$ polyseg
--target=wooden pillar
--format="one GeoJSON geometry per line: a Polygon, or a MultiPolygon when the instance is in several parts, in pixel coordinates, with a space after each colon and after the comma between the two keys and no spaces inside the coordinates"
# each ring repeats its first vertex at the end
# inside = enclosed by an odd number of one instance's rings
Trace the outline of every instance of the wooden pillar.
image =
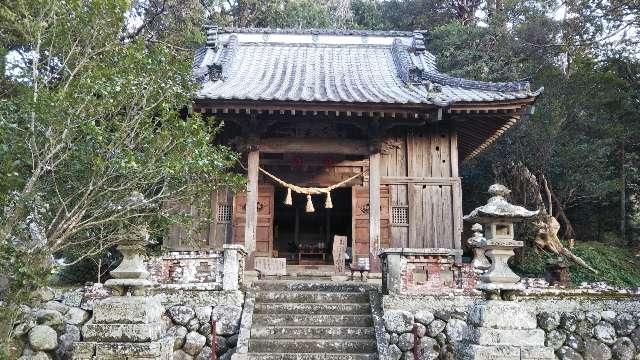
{"type": "MultiPolygon", "coordinates": [[[[454,248],[457,249],[462,249],[462,243],[461,236],[463,231],[462,226],[463,211],[462,208],[462,197],[461,182],[459,178],[458,161],[458,136],[455,128],[450,128],[450,153],[451,177],[457,179],[452,185],[453,222],[454,248]]],[[[461,256],[456,256],[456,261],[460,263],[462,262],[461,256]]]]}
{"type": "Polygon", "coordinates": [[[380,248],[381,227],[380,226],[381,211],[380,192],[380,153],[376,152],[369,156],[369,240],[369,252],[370,272],[380,272],[380,262],[377,253],[380,248]]]}
{"type": "Polygon", "coordinates": [[[245,237],[245,247],[248,254],[246,264],[246,269],[253,269],[254,261],[254,256],[256,245],[256,236],[258,215],[257,212],[258,188],[259,162],[259,150],[250,150],[248,153],[248,175],[246,206],[245,237]]]}

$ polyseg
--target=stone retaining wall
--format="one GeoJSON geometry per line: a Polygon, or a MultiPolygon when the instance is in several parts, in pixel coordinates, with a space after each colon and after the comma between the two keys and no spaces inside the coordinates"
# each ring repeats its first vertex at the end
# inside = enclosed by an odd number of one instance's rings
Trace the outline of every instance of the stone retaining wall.
{"type": "MultiPolygon", "coordinates": [[[[563,360],[600,359],[640,360],[640,296],[578,296],[561,298],[556,296],[526,296],[517,298],[516,302],[537,316],[537,328],[544,331],[545,345],[554,349],[556,358],[563,360]]],[[[388,295],[382,297],[382,321],[380,337],[390,359],[455,359],[455,351],[466,336],[468,309],[480,301],[480,297],[452,294],[435,296],[388,295]]],[[[155,289],[151,292],[160,299],[164,307],[163,325],[167,332],[175,336],[174,359],[210,359],[213,334],[211,320],[216,320],[215,339],[219,359],[229,360],[236,350],[245,295],[242,291],[178,290],[155,289]]],[[[69,359],[72,344],[82,339],[82,326],[89,322],[95,302],[112,294],[99,285],[73,291],[62,292],[43,289],[37,294],[41,301],[37,308],[22,307],[22,320],[14,328],[14,335],[22,342],[21,359],[69,359]]]]}
{"type": "Polygon", "coordinates": [[[215,339],[216,354],[219,360],[229,360],[234,353],[238,340],[238,336],[242,307],[237,305],[197,306],[174,305],[168,308],[166,313],[171,323],[167,332],[174,337],[174,348],[173,359],[178,360],[210,360],[212,351],[212,339],[215,339]],[[215,338],[212,326],[212,319],[215,319],[215,338]]]}
{"type": "MultiPolygon", "coordinates": [[[[554,349],[556,358],[562,360],[601,359],[640,360],[640,297],[615,298],[582,298],[569,299],[549,298],[519,298],[518,300],[523,306],[536,314],[539,328],[545,331],[545,345],[554,349]]],[[[481,299],[477,297],[457,296],[453,297],[413,296],[383,296],[383,302],[386,339],[389,345],[389,358],[393,360],[404,359],[425,359],[454,359],[454,350],[465,336],[468,308],[481,299]]]]}
{"type": "Polygon", "coordinates": [[[110,292],[100,286],[93,287],[60,293],[48,288],[40,289],[36,295],[42,304],[33,308],[24,305],[20,307],[21,312],[20,321],[13,329],[13,334],[20,344],[20,360],[37,359],[70,359],[73,343],[81,339],[81,327],[88,322],[92,314],[93,304],[101,298],[109,296],[110,292]]]}
{"type": "MultiPolygon", "coordinates": [[[[175,336],[174,349],[174,359],[210,359],[212,334],[211,327],[211,319],[216,319],[216,343],[218,359],[228,360],[235,351],[238,336],[241,314],[244,301],[244,293],[240,291],[178,290],[170,291],[157,288],[152,290],[152,296],[158,297],[166,310],[163,320],[165,331],[175,336]]],[[[21,321],[13,328],[13,333],[20,345],[20,360],[43,359],[71,359],[71,352],[73,344],[83,339],[83,325],[90,321],[94,304],[102,299],[112,295],[111,291],[98,284],[70,291],[62,291],[44,288],[39,291],[40,305],[31,308],[26,306],[21,307],[22,312],[21,321]]]]}

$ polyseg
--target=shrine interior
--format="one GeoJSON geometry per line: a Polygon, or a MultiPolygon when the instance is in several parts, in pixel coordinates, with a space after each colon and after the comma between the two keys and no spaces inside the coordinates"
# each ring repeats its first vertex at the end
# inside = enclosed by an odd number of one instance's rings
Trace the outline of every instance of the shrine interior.
{"type": "Polygon", "coordinates": [[[291,206],[284,203],[287,192],[284,187],[279,186],[275,188],[274,214],[274,242],[273,247],[274,257],[286,257],[288,263],[294,265],[315,265],[332,264],[332,244],[334,235],[342,235],[348,238],[347,247],[351,248],[352,231],[351,227],[352,223],[351,204],[352,194],[351,187],[335,188],[331,193],[333,208],[325,208],[326,197],[322,195],[312,196],[314,212],[306,212],[307,202],[306,196],[293,193],[291,206]]]}

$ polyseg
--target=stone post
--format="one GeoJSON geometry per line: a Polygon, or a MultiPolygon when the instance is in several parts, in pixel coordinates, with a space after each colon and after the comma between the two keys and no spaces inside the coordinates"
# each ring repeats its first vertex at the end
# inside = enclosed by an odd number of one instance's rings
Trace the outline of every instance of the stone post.
{"type": "Polygon", "coordinates": [[[545,335],[544,330],[538,329],[535,315],[516,301],[485,300],[473,305],[470,310],[462,341],[456,349],[456,359],[465,360],[537,360],[547,359],[551,360],[555,358],[553,348],[545,346],[545,335]]]}
{"type": "Polygon", "coordinates": [[[402,290],[401,267],[401,252],[393,251],[387,251],[393,249],[384,249],[379,255],[382,265],[382,291],[386,294],[399,294],[402,290]]]}
{"type": "Polygon", "coordinates": [[[147,229],[141,228],[130,235],[131,239],[128,243],[118,247],[124,257],[120,265],[110,273],[114,278],[105,282],[105,286],[115,289],[119,295],[107,298],[97,303],[94,307],[92,320],[85,324],[82,329],[83,341],[74,344],[73,359],[91,360],[115,360],[144,359],[167,360],[172,359],[174,338],[166,335],[161,318],[164,311],[163,307],[157,298],[145,296],[145,289],[153,284],[146,279],[149,274],[146,270],[142,257],[138,252],[148,239],[147,229]]]}
{"type": "Polygon", "coordinates": [[[223,247],[223,277],[222,282],[223,290],[238,290],[244,279],[244,260],[247,255],[247,253],[242,245],[236,244],[225,244],[223,247]]]}

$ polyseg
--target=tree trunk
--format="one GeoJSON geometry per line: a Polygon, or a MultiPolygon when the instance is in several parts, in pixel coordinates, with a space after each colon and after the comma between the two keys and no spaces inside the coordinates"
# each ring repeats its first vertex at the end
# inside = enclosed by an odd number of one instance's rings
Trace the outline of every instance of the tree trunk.
{"type": "Polygon", "coordinates": [[[626,222],[627,218],[626,205],[626,183],[625,160],[625,143],[623,138],[621,143],[620,158],[620,229],[620,240],[622,244],[626,244],[626,222]]]}
{"type": "Polygon", "coordinates": [[[102,267],[102,259],[100,258],[97,263],[97,283],[101,283],[102,267]]]}

